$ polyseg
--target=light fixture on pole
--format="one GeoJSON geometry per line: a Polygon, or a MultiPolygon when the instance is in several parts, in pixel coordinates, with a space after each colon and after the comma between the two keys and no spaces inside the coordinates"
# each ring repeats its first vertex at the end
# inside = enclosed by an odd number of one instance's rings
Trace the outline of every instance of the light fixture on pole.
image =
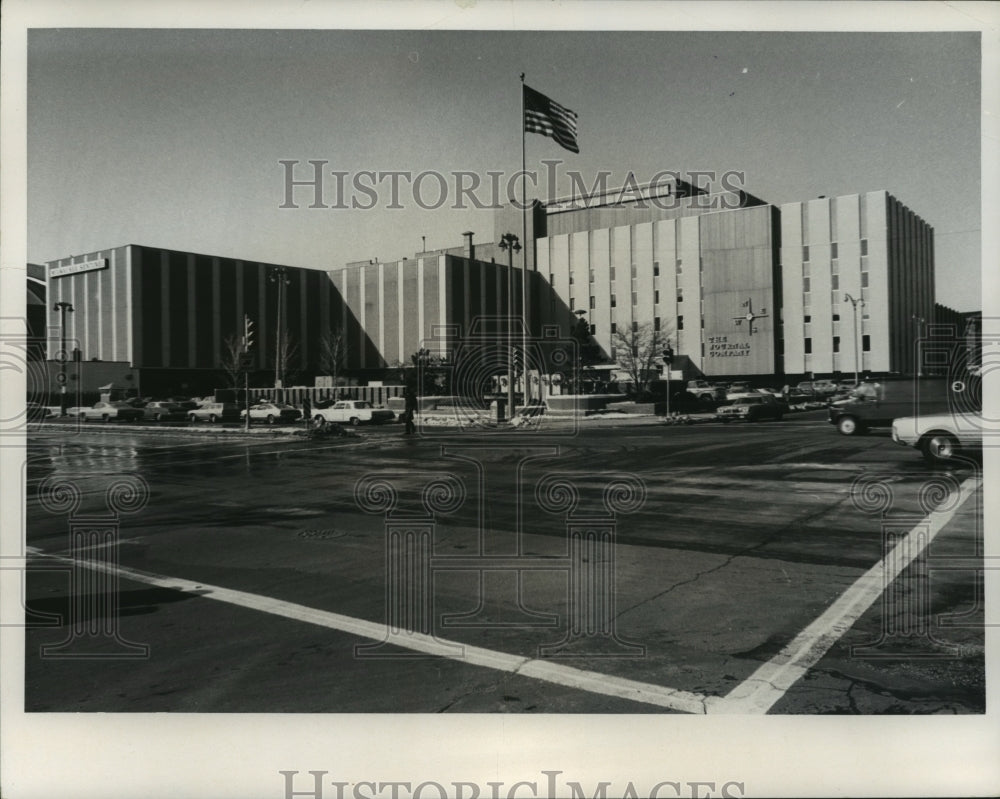
{"type": "Polygon", "coordinates": [[[276,399],[280,399],[279,392],[283,386],[284,372],[284,354],[282,350],[283,340],[283,321],[284,287],[290,283],[285,267],[280,266],[270,269],[269,280],[277,285],[278,290],[277,301],[275,343],[275,377],[276,399]]]}
{"type": "Polygon", "coordinates": [[[66,343],[66,312],[72,313],[74,310],[72,304],[68,302],[56,302],[53,309],[60,312],[61,334],[60,350],[58,354],[60,362],[60,372],[57,379],[60,386],[60,416],[63,417],[67,416],[66,375],[66,362],[67,358],[66,343]]]}
{"type": "Polygon", "coordinates": [[[513,273],[513,255],[522,249],[518,237],[511,233],[504,233],[498,245],[500,249],[508,252],[508,279],[507,316],[507,341],[509,355],[508,366],[508,417],[512,419],[515,403],[514,380],[513,307],[513,292],[514,288],[513,273]]]}
{"type": "Polygon", "coordinates": [[[916,331],[915,348],[915,355],[917,363],[917,376],[922,377],[922,354],[920,348],[920,343],[923,333],[923,326],[926,320],[922,317],[914,314],[910,317],[915,323],[916,331]]]}
{"type": "Polygon", "coordinates": [[[859,352],[860,340],[860,333],[858,329],[857,309],[859,304],[864,307],[865,303],[863,299],[859,298],[855,299],[851,294],[845,293],[844,301],[852,303],[854,319],[855,358],[854,382],[856,386],[859,381],[859,368],[860,356],[859,352]]]}

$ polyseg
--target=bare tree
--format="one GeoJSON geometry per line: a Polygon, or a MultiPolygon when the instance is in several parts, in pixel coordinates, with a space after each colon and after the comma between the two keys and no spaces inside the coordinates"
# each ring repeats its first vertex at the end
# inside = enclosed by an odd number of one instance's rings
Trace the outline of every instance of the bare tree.
{"type": "Polygon", "coordinates": [[[617,364],[629,375],[637,398],[643,395],[652,379],[659,375],[659,360],[669,340],[668,331],[655,329],[653,324],[647,323],[642,325],[632,325],[624,329],[620,328],[613,334],[612,341],[617,364]]]}
{"type": "Polygon", "coordinates": [[[220,359],[220,365],[225,374],[230,385],[235,389],[242,386],[244,370],[241,362],[244,350],[242,337],[236,334],[231,334],[225,338],[220,359]]]}
{"type": "Polygon", "coordinates": [[[330,330],[321,337],[319,345],[318,365],[321,373],[331,378],[333,386],[337,385],[337,380],[346,363],[347,341],[343,331],[335,330],[330,330]]]}

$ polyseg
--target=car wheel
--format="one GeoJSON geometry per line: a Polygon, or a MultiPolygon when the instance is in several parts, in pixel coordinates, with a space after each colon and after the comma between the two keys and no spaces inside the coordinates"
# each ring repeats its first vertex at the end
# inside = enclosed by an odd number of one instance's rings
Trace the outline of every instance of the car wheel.
{"type": "Polygon", "coordinates": [[[361,425],[361,420],[357,417],[351,417],[350,422],[351,425],[356,427],[361,425]]]}
{"type": "Polygon", "coordinates": [[[197,417],[193,414],[189,414],[188,419],[189,422],[194,423],[197,421],[197,417]]]}
{"type": "Polygon", "coordinates": [[[161,422],[163,419],[163,415],[158,413],[154,416],[154,421],[161,422]]]}
{"type": "Polygon", "coordinates": [[[326,425],[326,421],[325,417],[319,414],[316,414],[313,419],[313,423],[315,428],[319,429],[323,429],[326,425]]]}
{"type": "Polygon", "coordinates": [[[102,417],[102,422],[107,423],[111,420],[108,414],[103,414],[102,417]]]}
{"type": "Polygon", "coordinates": [[[845,436],[860,435],[865,432],[864,427],[854,417],[848,416],[842,416],[837,422],[837,428],[840,433],[845,436]]]}
{"type": "Polygon", "coordinates": [[[276,421],[274,416],[270,414],[268,414],[266,418],[266,420],[267,424],[271,425],[275,424],[275,420],[276,421]]]}
{"type": "Polygon", "coordinates": [[[213,424],[217,422],[218,418],[216,414],[212,413],[213,414],[209,414],[208,421],[213,424]]]}
{"type": "Polygon", "coordinates": [[[941,431],[934,431],[926,435],[921,441],[920,447],[922,455],[928,463],[936,465],[948,462],[956,457],[960,450],[959,442],[951,434],[941,431]]]}

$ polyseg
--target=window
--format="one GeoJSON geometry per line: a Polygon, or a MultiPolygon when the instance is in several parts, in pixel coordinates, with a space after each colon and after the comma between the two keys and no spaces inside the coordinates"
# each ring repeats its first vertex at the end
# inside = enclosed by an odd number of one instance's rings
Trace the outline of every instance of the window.
{"type": "Polygon", "coordinates": [[[596,335],[596,325],[591,323],[590,328],[590,335],[596,335]]]}
{"type": "Polygon", "coordinates": [[[704,317],[701,317],[700,324],[701,329],[704,329],[705,327],[705,322],[704,317]]]}
{"type": "Polygon", "coordinates": [[[833,353],[840,353],[840,336],[833,336],[833,353]]]}
{"type": "Polygon", "coordinates": [[[659,275],[659,262],[654,260],[653,265],[653,273],[654,277],[658,277],[659,275]]]}
{"type": "Polygon", "coordinates": [[[680,288],[678,288],[677,293],[677,302],[679,303],[683,302],[683,290],[680,288]]]}
{"type": "Polygon", "coordinates": [[[861,271],[861,287],[866,289],[869,285],[869,273],[866,271],[861,271]]]}
{"type": "Polygon", "coordinates": [[[571,309],[575,309],[575,298],[571,295],[570,294],[569,301],[569,305],[571,309]]]}
{"type": "Polygon", "coordinates": [[[659,290],[654,290],[654,304],[659,304],[660,300],[659,297],[659,290]]]}
{"type": "Polygon", "coordinates": [[[616,305],[616,296],[615,294],[611,294],[610,299],[610,307],[615,309],[616,305]]]}
{"type": "Polygon", "coordinates": [[[589,281],[591,284],[595,283],[595,271],[592,267],[589,270],[589,281]]]}
{"type": "Polygon", "coordinates": [[[639,332],[638,331],[638,322],[634,320],[631,324],[631,329],[633,333],[639,332]]]}
{"type": "Polygon", "coordinates": [[[615,322],[611,322],[610,328],[610,332],[613,334],[617,333],[617,325],[615,322]]]}
{"type": "Polygon", "coordinates": [[[835,291],[839,289],[839,275],[833,274],[831,277],[831,288],[835,291]]]}
{"type": "Polygon", "coordinates": [[[804,315],[804,323],[807,324],[811,323],[811,315],[806,314],[808,315],[804,315]]]}
{"type": "Polygon", "coordinates": [[[637,277],[637,266],[635,263],[631,264],[631,277],[633,278],[637,277]]]}
{"type": "Polygon", "coordinates": [[[870,335],[866,334],[862,336],[862,352],[870,352],[871,348],[870,335]]]}
{"type": "Polygon", "coordinates": [[[612,360],[616,359],[617,357],[617,349],[613,344],[610,349],[610,356],[612,360]]]}
{"type": "Polygon", "coordinates": [[[835,243],[831,243],[831,258],[834,259],[838,258],[838,243],[834,242],[835,243]]]}
{"type": "Polygon", "coordinates": [[[574,284],[574,277],[572,273],[572,271],[569,276],[569,284],[572,285],[574,284]]]}
{"type": "Polygon", "coordinates": [[[810,258],[809,253],[809,246],[805,245],[802,249],[802,260],[805,262],[809,261],[810,258]]]}
{"type": "Polygon", "coordinates": [[[657,316],[658,317],[654,317],[654,331],[660,331],[661,329],[661,318],[657,316]]]}
{"type": "Polygon", "coordinates": [[[803,293],[810,293],[810,277],[803,277],[803,293]]]}
{"type": "Polygon", "coordinates": [[[554,285],[555,281],[555,273],[549,273],[549,279],[550,285],[554,285]]]}
{"type": "Polygon", "coordinates": [[[632,293],[631,291],[631,302],[632,306],[636,306],[637,304],[638,295],[637,292],[633,291],[632,293]]]}
{"type": "Polygon", "coordinates": [[[592,310],[596,308],[596,299],[593,295],[589,299],[589,308],[592,310]]]}
{"type": "Polygon", "coordinates": [[[832,321],[835,322],[839,322],[840,320],[840,315],[835,313],[834,315],[833,313],[832,321]]]}
{"type": "Polygon", "coordinates": [[[804,338],[804,354],[812,354],[812,338],[804,338]]]}
{"type": "Polygon", "coordinates": [[[684,318],[682,314],[677,317],[677,330],[679,331],[684,329],[684,318]]]}
{"type": "Polygon", "coordinates": [[[676,262],[676,273],[681,275],[682,271],[682,259],[677,259],[676,262]]]}
{"type": "Polygon", "coordinates": [[[616,269],[613,265],[610,268],[610,280],[613,281],[616,279],[616,269]]]}
{"type": "Polygon", "coordinates": [[[863,257],[868,255],[868,239],[861,239],[860,246],[861,246],[860,253],[863,257]]]}

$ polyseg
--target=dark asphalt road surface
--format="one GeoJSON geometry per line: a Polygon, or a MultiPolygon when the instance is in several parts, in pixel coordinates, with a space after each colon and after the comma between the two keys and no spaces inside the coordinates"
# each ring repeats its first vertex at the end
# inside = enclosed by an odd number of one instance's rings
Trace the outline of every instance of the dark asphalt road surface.
{"type": "MultiPolygon", "coordinates": [[[[492,436],[443,431],[405,439],[398,426],[362,430],[357,438],[239,440],[102,429],[36,439],[29,444],[27,542],[30,548],[25,708],[36,711],[697,713],[753,684],[755,672],[778,662],[883,556],[893,536],[941,520],[935,541],[842,630],[831,621],[828,646],[755,710],[753,702],[730,711],[796,714],[982,713],[985,705],[981,578],[974,569],[981,526],[981,488],[957,506],[954,493],[978,477],[975,462],[935,471],[883,434],[842,438],[816,412],[773,424],[669,426],[652,423],[585,422],[578,430],[492,436]],[[67,510],[52,499],[55,482],[70,481],[80,492],[77,517],[108,514],[108,488],[139,475],[149,488],[145,506],[122,514],[117,548],[98,538],[72,540],[67,510]],[[114,554],[123,568],[116,582],[92,576],[88,603],[73,599],[71,555],[106,564],[114,554]]],[[[73,530],[107,529],[94,520],[73,530]]]]}

